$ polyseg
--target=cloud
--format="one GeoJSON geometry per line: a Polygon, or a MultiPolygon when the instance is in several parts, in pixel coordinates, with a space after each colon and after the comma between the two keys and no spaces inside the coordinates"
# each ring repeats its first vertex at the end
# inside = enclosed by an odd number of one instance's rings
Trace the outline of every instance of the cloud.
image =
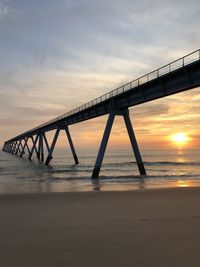
{"type": "Polygon", "coordinates": [[[7,4],[6,6],[6,2],[1,0],[0,3],[0,20],[5,18],[8,14],[9,12],[9,8],[7,4]]]}

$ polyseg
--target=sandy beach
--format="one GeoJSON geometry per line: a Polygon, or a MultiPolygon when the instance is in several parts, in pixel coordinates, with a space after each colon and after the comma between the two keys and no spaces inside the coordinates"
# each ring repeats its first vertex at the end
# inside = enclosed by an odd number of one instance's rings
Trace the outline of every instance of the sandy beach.
{"type": "Polygon", "coordinates": [[[5,194],[0,196],[0,267],[59,266],[138,266],[182,266],[200,266],[200,255],[199,251],[200,245],[200,188],[176,188],[174,189],[155,189],[118,192],[95,192],[24,194],[5,194]]]}

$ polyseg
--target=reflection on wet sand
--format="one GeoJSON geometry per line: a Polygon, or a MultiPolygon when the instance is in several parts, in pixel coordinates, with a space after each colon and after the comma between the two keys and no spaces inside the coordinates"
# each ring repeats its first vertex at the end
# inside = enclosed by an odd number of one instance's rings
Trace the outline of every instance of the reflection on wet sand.
{"type": "Polygon", "coordinates": [[[146,188],[146,184],[145,179],[144,177],[141,177],[136,184],[136,182],[132,182],[127,183],[121,182],[120,184],[120,182],[116,184],[117,183],[104,183],[100,180],[102,179],[93,179],[92,178],[91,183],[93,187],[93,191],[98,191],[115,190],[121,191],[126,190],[144,189],[146,188]]]}

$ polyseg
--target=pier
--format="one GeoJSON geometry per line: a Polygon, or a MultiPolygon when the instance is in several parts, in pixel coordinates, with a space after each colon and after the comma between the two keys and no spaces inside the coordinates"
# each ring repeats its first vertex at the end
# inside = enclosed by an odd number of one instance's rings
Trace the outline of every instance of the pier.
{"type": "Polygon", "coordinates": [[[195,88],[200,86],[200,49],[195,51],[166,65],[117,88],[81,106],[51,120],[41,125],[12,138],[4,143],[2,150],[17,156],[22,157],[27,154],[30,161],[35,152],[38,160],[48,165],[53,158],[53,154],[60,131],[65,131],[67,140],[68,139],[75,164],[80,164],[70,132],[69,126],[84,121],[108,114],[108,118],[103,136],[98,153],[95,165],[91,176],[93,179],[98,178],[112,127],[114,122],[115,116],[122,116],[124,120],[127,130],[140,175],[146,175],[145,168],[137,141],[129,114],[129,108],[141,104],[181,92],[195,88]],[[55,134],[50,144],[45,133],[55,130],[55,134]]]}

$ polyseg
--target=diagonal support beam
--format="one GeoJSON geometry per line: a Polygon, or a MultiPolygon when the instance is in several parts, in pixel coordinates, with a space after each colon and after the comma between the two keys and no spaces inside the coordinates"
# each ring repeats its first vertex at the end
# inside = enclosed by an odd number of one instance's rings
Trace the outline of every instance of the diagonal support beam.
{"type": "Polygon", "coordinates": [[[58,135],[59,137],[60,129],[57,129],[54,137],[50,148],[49,151],[47,158],[45,162],[45,166],[46,164],[47,166],[53,157],[52,156],[55,146],[55,145],[57,141],[58,135]]]}
{"type": "Polygon", "coordinates": [[[21,151],[20,150],[21,140],[17,142],[17,148],[15,154],[15,155],[19,154],[17,153],[21,151]]]}
{"type": "Polygon", "coordinates": [[[38,143],[37,152],[38,150],[37,154],[37,158],[40,162],[40,136],[39,134],[38,141],[38,143]]]}
{"type": "MultiPolygon", "coordinates": [[[[28,141],[27,140],[26,147],[28,151],[29,155],[30,157],[30,150],[28,145],[28,141]]],[[[29,137],[28,138],[29,140],[29,137]]]]}
{"type": "Polygon", "coordinates": [[[2,149],[2,151],[4,151],[5,153],[6,149],[6,143],[5,141],[2,149]]]}
{"type": "Polygon", "coordinates": [[[19,149],[20,147],[19,152],[20,153],[21,153],[21,149],[23,149],[22,141],[24,140],[21,140],[20,143],[19,149]]]}
{"type": "Polygon", "coordinates": [[[14,154],[16,150],[16,148],[17,142],[15,141],[12,149],[11,154],[14,154]]]}
{"type": "Polygon", "coordinates": [[[16,147],[16,141],[15,141],[12,148],[11,153],[12,154],[14,154],[16,147]]]}
{"type": "Polygon", "coordinates": [[[9,145],[8,152],[11,153],[12,145],[12,143],[9,143],[9,145]]]}
{"type": "Polygon", "coordinates": [[[2,151],[5,151],[5,146],[6,148],[5,142],[2,148],[2,151]]]}
{"type": "Polygon", "coordinates": [[[15,154],[17,147],[17,142],[16,140],[13,148],[12,153],[13,154],[15,154]]]}
{"type": "Polygon", "coordinates": [[[130,118],[128,108],[126,111],[125,109],[124,115],[123,115],[126,126],[128,133],[129,137],[132,147],[136,160],[139,171],[141,175],[146,175],[146,173],[142,159],[140,152],[135,135],[133,129],[132,124],[130,118]]]}
{"type": "Polygon", "coordinates": [[[6,146],[6,151],[8,152],[9,147],[9,143],[7,143],[6,146]]]}
{"type": "Polygon", "coordinates": [[[114,120],[115,116],[115,112],[113,111],[111,111],[108,118],[104,133],[103,137],[99,150],[95,165],[93,170],[92,177],[93,179],[98,178],[102,164],[102,163],[104,156],[108,141],[112,127],[114,120]]]}
{"type": "Polygon", "coordinates": [[[15,156],[17,153],[17,151],[19,147],[19,144],[17,140],[16,143],[16,148],[14,154],[15,156]]]}
{"type": "Polygon", "coordinates": [[[37,152],[38,150],[37,157],[37,158],[40,162],[41,156],[41,140],[40,135],[39,133],[38,144],[38,149],[37,152]]]}
{"type": "Polygon", "coordinates": [[[43,140],[43,136],[41,133],[39,138],[41,139],[39,139],[40,151],[39,149],[40,153],[40,159],[43,163],[44,159],[44,151],[43,140]]]}
{"type": "Polygon", "coordinates": [[[44,132],[43,135],[44,142],[46,145],[46,147],[49,155],[50,150],[49,145],[47,140],[46,135],[44,132]]]}
{"type": "Polygon", "coordinates": [[[65,131],[69,142],[72,153],[75,163],[75,164],[79,164],[78,158],[75,150],[71,136],[69,130],[68,125],[66,129],[65,127],[65,131]]]}
{"type": "Polygon", "coordinates": [[[31,160],[34,150],[35,150],[36,154],[38,153],[36,147],[36,146],[39,136],[37,135],[34,141],[33,135],[31,138],[33,142],[33,145],[29,155],[29,160],[31,160]]]}
{"type": "Polygon", "coordinates": [[[23,145],[22,150],[20,156],[20,157],[24,156],[22,155],[25,154],[25,148],[27,144],[28,140],[28,138],[25,138],[24,141],[24,147],[23,145]]]}
{"type": "MultiPolygon", "coordinates": [[[[34,147],[35,152],[38,159],[38,154],[39,152],[37,148],[37,141],[34,147]]],[[[31,137],[33,145],[35,141],[32,135],[31,137]]],[[[37,136],[36,137],[37,139],[37,136]]],[[[39,139],[39,136],[38,137],[39,139]]],[[[38,142],[38,139],[37,140],[38,142]]]]}
{"type": "Polygon", "coordinates": [[[6,150],[8,153],[9,149],[9,143],[7,143],[6,146],[6,150]]]}
{"type": "Polygon", "coordinates": [[[10,143],[9,146],[9,153],[11,153],[13,145],[13,143],[10,143]]]}

